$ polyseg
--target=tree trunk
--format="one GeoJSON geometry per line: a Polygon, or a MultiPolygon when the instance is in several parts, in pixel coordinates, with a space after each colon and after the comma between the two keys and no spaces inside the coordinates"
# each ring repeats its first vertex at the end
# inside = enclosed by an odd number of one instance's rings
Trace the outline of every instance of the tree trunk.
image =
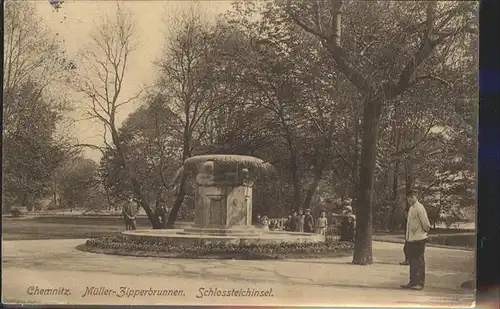
{"type": "Polygon", "coordinates": [[[54,176],[53,187],[53,199],[54,207],[58,208],[57,207],[57,180],[54,176]]]}
{"type": "Polygon", "coordinates": [[[392,208],[390,221],[391,227],[390,225],[390,230],[395,230],[398,226],[398,222],[396,222],[396,212],[399,206],[398,203],[398,191],[399,183],[400,163],[400,159],[396,159],[396,161],[394,165],[394,171],[392,187],[392,208]]]}
{"type": "Polygon", "coordinates": [[[309,187],[302,205],[302,209],[306,209],[310,208],[310,205],[313,197],[316,191],[322,176],[325,168],[328,163],[328,159],[327,158],[323,158],[323,159],[319,165],[316,169],[314,176],[313,181],[309,187]]]}
{"type": "Polygon", "coordinates": [[[136,196],[139,200],[139,204],[145,211],[147,215],[153,229],[160,229],[161,225],[158,219],[155,215],[150,206],[145,199],[140,188],[140,186],[135,177],[131,176],[130,179],[132,184],[133,190],[136,196]]]}
{"type": "Polygon", "coordinates": [[[398,199],[398,192],[399,182],[400,164],[400,159],[397,159],[395,163],[394,169],[393,182],[392,195],[392,199],[395,203],[398,199]]]}
{"type": "Polygon", "coordinates": [[[356,214],[356,234],[352,264],[365,265],[373,264],[372,253],[372,197],[374,174],[376,165],[377,143],[378,129],[382,102],[381,98],[373,100],[367,100],[364,104],[363,115],[362,138],[362,148],[360,161],[359,188],[358,198],[355,204],[356,214]]]}
{"type": "Polygon", "coordinates": [[[413,163],[411,159],[412,158],[407,157],[405,161],[405,177],[406,181],[405,182],[406,196],[408,196],[408,195],[413,188],[414,183],[413,168],[413,163]]]}
{"type": "Polygon", "coordinates": [[[161,228],[161,225],[158,219],[143,196],[142,191],[139,184],[133,175],[129,172],[129,178],[131,181],[133,191],[136,197],[138,197],[139,201],[139,205],[144,209],[147,215],[153,229],[157,229],[161,228]]]}
{"type": "Polygon", "coordinates": [[[116,153],[118,156],[122,166],[124,169],[131,183],[134,194],[139,200],[139,204],[145,211],[147,215],[153,229],[157,229],[161,228],[161,224],[150,207],[142,193],[141,187],[139,183],[133,174],[128,165],[123,151],[121,145],[118,135],[113,122],[112,123],[111,130],[113,142],[116,148],[116,153]]]}
{"type": "MultiPolygon", "coordinates": [[[[400,171],[401,159],[397,157],[394,166],[394,170],[392,188],[392,208],[390,221],[391,223],[390,230],[397,228],[399,224],[396,220],[395,216],[397,208],[399,207],[398,202],[398,198],[399,176],[400,171]]],[[[393,126],[393,141],[395,144],[395,152],[398,153],[400,149],[400,137],[399,124],[397,120],[397,115],[395,115],[396,120],[393,126]]]]}
{"type": "MultiPolygon", "coordinates": [[[[406,157],[405,162],[405,188],[406,196],[407,198],[409,194],[413,188],[414,182],[414,180],[412,168],[413,162],[412,162],[410,157],[406,157]]],[[[410,205],[408,205],[408,199],[406,199],[406,208],[408,209],[410,205]]]]}
{"type": "Polygon", "coordinates": [[[349,195],[353,197],[355,202],[357,199],[357,195],[359,191],[359,177],[358,179],[359,171],[359,165],[360,155],[359,146],[360,128],[358,110],[356,105],[355,112],[354,137],[355,141],[354,142],[354,161],[352,173],[352,187],[351,191],[349,195]]]}
{"type": "Polygon", "coordinates": [[[21,205],[22,207],[27,209],[28,208],[27,203],[28,205],[28,194],[26,193],[23,194],[22,203],[21,205]]]}
{"type": "MultiPolygon", "coordinates": [[[[174,229],[175,224],[178,214],[179,210],[183,203],[186,192],[186,188],[188,176],[189,173],[183,172],[180,182],[178,191],[174,203],[170,212],[167,220],[166,229],[174,229]]],[[[183,157],[182,162],[184,163],[185,160],[190,157],[191,153],[190,148],[190,137],[187,132],[189,131],[186,126],[185,130],[183,150],[183,157]]]]}
{"type": "Polygon", "coordinates": [[[176,195],[176,198],[173,205],[168,217],[166,225],[166,229],[174,229],[176,219],[177,219],[178,214],[179,210],[182,205],[185,196],[188,174],[184,172],[181,178],[178,191],[176,195]]]}
{"type": "Polygon", "coordinates": [[[295,146],[294,146],[291,134],[289,130],[285,129],[285,136],[287,143],[288,149],[290,153],[289,166],[290,171],[292,180],[293,191],[293,197],[292,210],[298,210],[301,204],[301,190],[299,177],[298,173],[297,156],[295,146]]]}
{"type": "Polygon", "coordinates": [[[291,155],[290,162],[290,168],[294,193],[293,210],[297,210],[300,205],[301,197],[301,190],[300,183],[298,175],[298,169],[296,155],[294,151],[293,151],[291,155]]]}

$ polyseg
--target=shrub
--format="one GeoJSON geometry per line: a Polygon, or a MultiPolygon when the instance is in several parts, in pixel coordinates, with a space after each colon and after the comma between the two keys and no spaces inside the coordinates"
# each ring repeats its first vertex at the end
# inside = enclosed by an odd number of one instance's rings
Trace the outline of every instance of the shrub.
{"type": "Polygon", "coordinates": [[[326,242],[314,243],[294,243],[268,244],[253,244],[249,245],[229,244],[184,245],[161,243],[146,240],[136,241],[128,241],[122,233],[109,236],[89,239],[86,243],[87,247],[108,250],[124,250],[128,252],[135,252],[139,251],[146,252],[155,252],[181,254],[184,257],[199,257],[215,255],[228,255],[259,256],[269,258],[281,258],[285,255],[290,254],[305,254],[303,255],[330,253],[351,252],[353,247],[353,243],[336,241],[332,238],[327,238],[326,242]]]}

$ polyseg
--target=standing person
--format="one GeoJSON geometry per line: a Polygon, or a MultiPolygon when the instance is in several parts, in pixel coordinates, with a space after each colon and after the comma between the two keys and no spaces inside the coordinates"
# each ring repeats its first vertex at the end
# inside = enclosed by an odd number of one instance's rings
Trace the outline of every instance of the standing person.
{"type": "Polygon", "coordinates": [[[321,235],[326,236],[326,231],[328,224],[325,211],[321,211],[320,216],[317,220],[317,233],[321,235]]]}
{"type": "Polygon", "coordinates": [[[344,241],[353,242],[355,238],[355,228],[356,224],[354,216],[350,215],[349,215],[342,217],[341,230],[340,241],[344,241]]]}
{"type": "Polygon", "coordinates": [[[342,210],[341,215],[347,216],[350,215],[354,216],[352,205],[352,199],[348,198],[347,198],[342,201],[342,210]]]}
{"type": "Polygon", "coordinates": [[[304,232],[304,222],[305,216],[302,209],[299,209],[298,215],[299,219],[299,223],[298,230],[300,232],[304,232]]]}
{"type": "Polygon", "coordinates": [[[292,231],[294,230],[293,225],[293,214],[289,214],[291,215],[288,215],[287,221],[285,223],[285,230],[288,231],[292,231]]]}
{"type": "Polygon", "coordinates": [[[260,214],[257,214],[256,219],[254,225],[258,227],[262,227],[262,218],[260,214]]]}
{"type": "Polygon", "coordinates": [[[130,197],[128,201],[125,204],[122,209],[122,214],[124,218],[126,230],[136,230],[136,208],[133,203],[134,201],[133,197],[130,197]]]}
{"type": "Polygon", "coordinates": [[[314,233],[314,219],[310,212],[311,212],[310,209],[306,209],[305,211],[304,222],[304,232],[309,233],[314,233]]]}
{"type": "Polygon", "coordinates": [[[297,211],[294,211],[292,217],[292,223],[293,231],[296,232],[300,232],[301,218],[297,211]]]}
{"type": "Polygon", "coordinates": [[[166,226],[166,219],[167,211],[163,204],[160,204],[156,209],[156,215],[159,220],[160,223],[162,228],[165,228],[166,226]]]}
{"type": "Polygon", "coordinates": [[[269,230],[269,223],[270,223],[268,218],[266,215],[262,217],[261,226],[261,228],[265,230],[269,230]]]}
{"type": "Polygon", "coordinates": [[[424,288],[425,282],[425,260],[424,256],[425,250],[425,246],[427,239],[427,234],[430,230],[431,226],[428,217],[427,212],[423,205],[418,201],[414,192],[409,192],[408,197],[408,203],[409,207],[407,221],[406,231],[407,251],[409,259],[410,271],[410,279],[408,284],[400,286],[406,289],[421,290],[424,288]]]}
{"type": "Polygon", "coordinates": [[[341,215],[342,217],[341,226],[340,231],[341,229],[341,235],[340,240],[343,241],[350,241],[350,242],[354,241],[355,234],[356,220],[351,204],[352,200],[349,199],[344,200],[344,205],[343,210],[341,215]]]}

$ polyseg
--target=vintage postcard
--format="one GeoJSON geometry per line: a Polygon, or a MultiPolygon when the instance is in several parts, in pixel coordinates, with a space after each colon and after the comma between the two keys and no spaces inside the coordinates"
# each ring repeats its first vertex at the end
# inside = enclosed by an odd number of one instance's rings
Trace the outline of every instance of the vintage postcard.
{"type": "Polygon", "coordinates": [[[475,304],[476,192],[476,141],[478,1],[356,1],[338,0],[202,1],[6,0],[4,8],[2,235],[2,302],[14,304],[354,306],[432,306],[471,307],[475,304]]]}

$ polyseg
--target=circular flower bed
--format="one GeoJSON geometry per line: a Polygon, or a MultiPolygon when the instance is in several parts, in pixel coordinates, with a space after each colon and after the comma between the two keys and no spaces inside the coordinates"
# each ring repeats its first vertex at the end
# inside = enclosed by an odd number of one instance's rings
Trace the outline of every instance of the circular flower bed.
{"type": "Polygon", "coordinates": [[[327,238],[326,242],[316,243],[284,243],[276,245],[269,244],[261,245],[208,244],[195,246],[191,245],[172,245],[148,241],[129,241],[121,233],[109,236],[89,239],[86,243],[77,247],[80,250],[89,252],[121,255],[136,256],[180,258],[221,259],[274,259],[328,257],[346,256],[351,254],[353,249],[353,244],[348,242],[340,242],[331,238],[327,238]]]}

